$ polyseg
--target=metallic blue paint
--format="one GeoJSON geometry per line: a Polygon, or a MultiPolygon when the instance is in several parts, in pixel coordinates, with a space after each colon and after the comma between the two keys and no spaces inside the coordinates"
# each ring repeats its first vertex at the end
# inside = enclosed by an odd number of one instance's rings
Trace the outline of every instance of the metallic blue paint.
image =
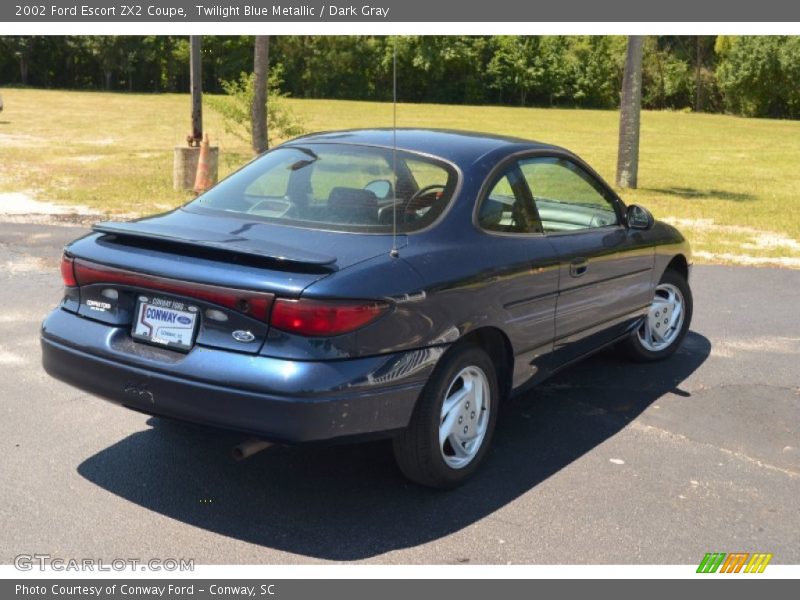
{"type": "MultiPolygon", "coordinates": [[[[399,257],[390,256],[391,236],[315,230],[276,225],[245,214],[223,213],[188,205],[171,212],[126,223],[103,224],[65,249],[72,256],[141,273],[225,287],[272,292],[278,297],[324,299],[371,299],[389,302],[391,311],[354,333],[327,338],[309,338],[280,331],[241,313],[193,300],[203,311],[216,310],[225,318],[218,322],[203,317],[195,348],[185,354],[132,341],[129,334],[132,305],[121,304],[104,316],[85,310],[85,302],[104,286],[68,290],[62,305],[47,317],[42,328],[43,363],[49,373],[74,385],[137,410],[225,427],[288,442],[316,441],[394,431],[407,425],[418,395],[441,355],[454,343],[488,328],[502,333],[512,352],[505,389],[520,390],[546,377],[556,369],[627,334],[639,322],[666,267],[677,255],[691,265],[689,246],[677,230],[660,222],[647,231],[630,229],[624,223],[625,205],[588,165],[564,149],[513,138],[433,130],[397,130],[398,149],[434,156],[451,164],[460,176],[448,210],[429,228],[398,237],[399,257]],[[484,231],[475,222],[476,207],[493,176],[511,161],[532,156],[555,156],[570,160],[596,179],[613,199],[622,224],[561,234],[501,234],[484,231]],[[257,340],[248,346],[233,338],[233,331],[251,331],[257,340]],[[585,275],[573,277],[575,261],[588,266],[585,275]]],[[[392,129],[317,133],[287,143],[342,143],[391,147],[392,129]]]]}

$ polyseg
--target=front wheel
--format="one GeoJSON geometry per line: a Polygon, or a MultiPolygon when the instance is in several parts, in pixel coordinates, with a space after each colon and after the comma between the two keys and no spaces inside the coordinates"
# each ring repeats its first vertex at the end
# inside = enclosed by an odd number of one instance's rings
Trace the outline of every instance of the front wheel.
{"type": "Polygon", "coordinates": [[[395,457],[401,471],[412,481],[426,486],[445,489],[454,487],[464,482],[477,470],[488,449],[496,422],[498,389],[495,367],[488,355],[479,347],[470,345],[452,348],[437,366],[421,394],[408,428],[395,439],[393,445],[395,457]]]}
{"type": "Polygon", "coordinates": [[[647,314],[638,329],[631,334],[624,343],[625,350],[635,361],[652,361],[664,359],[674,353],[680,345],[689,329],[693,310],[693,302],[691,290],[685,277],[670,268],[664,274],[656,288],[653,300],[647,314]]]}

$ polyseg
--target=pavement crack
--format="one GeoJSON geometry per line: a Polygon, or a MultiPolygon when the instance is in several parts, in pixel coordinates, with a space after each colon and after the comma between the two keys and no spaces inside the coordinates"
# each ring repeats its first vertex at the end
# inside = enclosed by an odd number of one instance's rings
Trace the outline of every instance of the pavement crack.
{"type": "Polygon", "coordinates": [[[765,469],[783,474],[793,479],[800,479],[800,473],[792,470],[777,466],[741,452],[718,446],[714,444],[699,441],[684,435],[680,434],[661,428],[641,423],[635,421],[631,423],[630,427],[639,431],[658,434],[666,437],[700,445],[704,447],[711,448],[727,455],[752,464],[765,469]]]}

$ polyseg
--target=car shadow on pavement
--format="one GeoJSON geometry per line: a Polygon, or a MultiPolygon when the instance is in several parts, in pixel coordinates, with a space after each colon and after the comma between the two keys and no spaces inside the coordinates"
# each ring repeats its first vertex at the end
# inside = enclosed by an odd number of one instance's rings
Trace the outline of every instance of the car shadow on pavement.
{"type": "MultiPolygon", "coordinates": [[[[443,492],[425,489],[407,482],[394,465],[390,444],[386,441],[328,447],[274,447],[241,462],[231,460],[231,448],[243,438],[152,417],[148,422],[153,428],[132,435],[90,457],[77,468],[80,475],[108,491],[156,513],[232,538],[309,558],[343,561],[363,559],[399,549],[420,545],[458,531],[497,511],[608,439],[666,393],[693,400],[679,385],[707,359],[711,348],[708,338],[690,331],[682,347],[670,360],[653,364],[631,364],[610,349],[564,371],[521,398],[511,401],[500,415],[492,449],[477,476],[458,490],[443,492]]],[[[459,557],[442,557],[442,562],[456,562],[459,557]]]]}

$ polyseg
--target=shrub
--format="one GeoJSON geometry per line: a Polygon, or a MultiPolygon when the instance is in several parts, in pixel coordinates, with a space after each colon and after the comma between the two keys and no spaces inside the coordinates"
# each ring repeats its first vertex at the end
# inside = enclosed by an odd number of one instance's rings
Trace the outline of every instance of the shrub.
{"type": "MultiPolygon", "coordinates": [[[[225,131],[238,137],[247,143],[251,142],[251,107],[254,94],[253,84],[254,78],[252,73],[242,73],[238,79],[220,82],[226,95],[222,96],[209,96],[207,100],[209,106],[223,117],[225,131]]],[[[280,68],[273,68],[270,73],[268,86],[267,115],[269,144],[270,148],[275,141],[288,139],[302,134],[306,131],[302,122],[286,105],[284,101],[287,95],[280,92],[281,72],[280,68]]]]}

